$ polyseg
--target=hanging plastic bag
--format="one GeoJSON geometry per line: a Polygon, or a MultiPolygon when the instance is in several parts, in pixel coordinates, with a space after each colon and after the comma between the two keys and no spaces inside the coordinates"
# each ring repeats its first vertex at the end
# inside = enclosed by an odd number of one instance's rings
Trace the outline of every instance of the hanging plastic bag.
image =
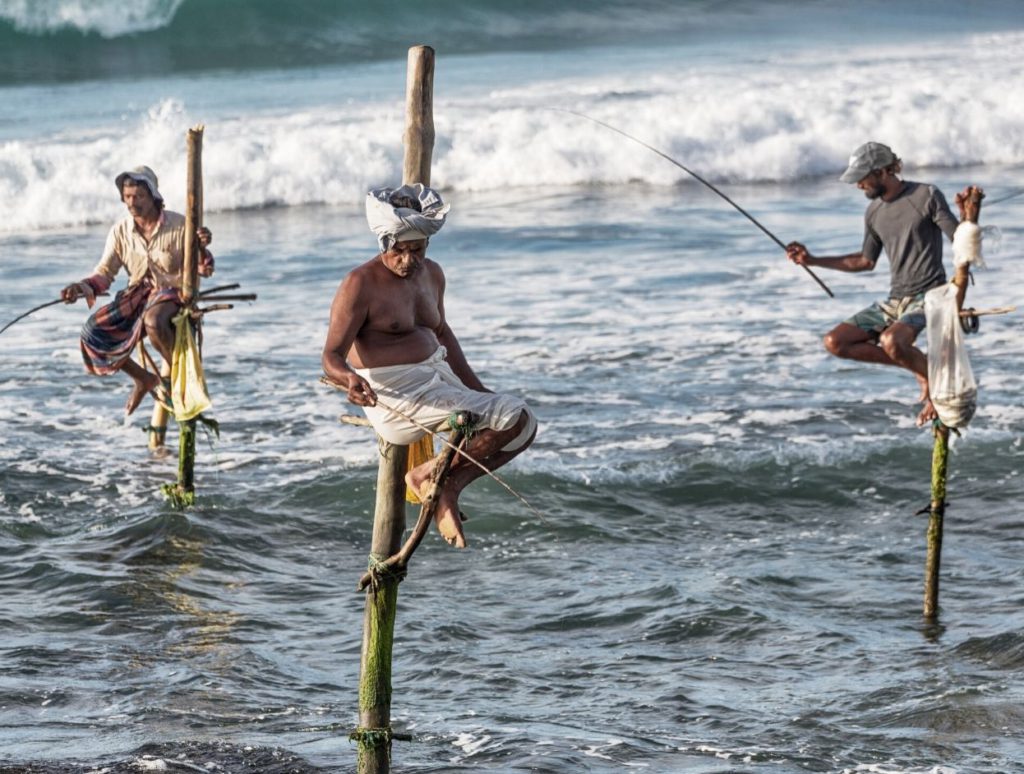
{"type": "Polygon", "coordinates": [[[187,310],[183,309],[172,320],[176,329],[171,371],[171,397],[176,421],[186,421],[194,418],[211,407],[212,403],[207,393],[201,360],[196,342],[192,332],[192,325],[187,310]]]}
{"type": "Polygon", "coordinates": [[[961,428],[966,426],[974,415],[977,405],[977,388],[966,349],[956,299],[957,287],[951,283],[931,290],[925,296],[929,392],[931,400],[941,422],[949,428],[961,428]]]}

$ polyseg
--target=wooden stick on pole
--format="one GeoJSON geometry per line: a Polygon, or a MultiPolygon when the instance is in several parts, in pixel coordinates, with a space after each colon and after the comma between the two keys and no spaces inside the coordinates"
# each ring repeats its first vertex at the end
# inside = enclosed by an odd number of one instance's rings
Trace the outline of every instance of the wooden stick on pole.
{"type": "MultiPolygon", "coordinates": [[[[357,771],[361,774],[382,774],[390,771],[392,732],[390,725],[392,652],[399,577],[385,574],[382,582],[367,589],[364,622],[359,699],[359,727],[353,736],[358,743],[357,771]]],[[[432,108],[434,49],[417,45],[409,50],[407,75],[406,124],[404,143],[403,184],[420,183],[429,186],[434,134],[432,108]]],[[[405,526],[405,474],[409,447],[392,445],[380,439],[380,453],[371,557],[371,562],[382,562],[399,550],[405,526]]]]}
{"type": "MultiPolygon", "coordinates": [[[[935,621],[938,616],[940,568],[947,487],[948,453],[950,429],[939,423],[935,429],[932,462],[931,499],[929,510],[929,522],[926,535],[927,543],[923,613],[926,620],[935,621]]],[[[969,281],[969,264],[957,266],[953,282],[957,288],[956,302],[958,313],[962,310],[969,281]]],[[[978,189],[972,189],[964,209],[964,220],[977,223],[983,195],[978,189]]]]}

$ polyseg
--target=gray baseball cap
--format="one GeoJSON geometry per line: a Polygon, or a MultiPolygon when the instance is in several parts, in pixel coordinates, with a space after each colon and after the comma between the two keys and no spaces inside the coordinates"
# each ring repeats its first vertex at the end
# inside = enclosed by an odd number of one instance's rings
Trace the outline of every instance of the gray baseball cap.
{"type": "Polygon", "coordinates": [[[115,178],[115,183],[120,195],[122,192],[124,181],[129,178],[139,183],[145,184],[154,200],[164,201],[158,189],[158,182],[157,177],[153,171],[147,166],[142,165],[120,174],[115,178]]]}
{"type": "Polygon", "coordinates": [[[894,163],[898,160],[896,156],[888,146],[875,142],[867,142],[856,149],[850,157],[846,171],[839,178],[840,182],[851,183],[857,183],[874,170],[881,169],[894,163]]]}

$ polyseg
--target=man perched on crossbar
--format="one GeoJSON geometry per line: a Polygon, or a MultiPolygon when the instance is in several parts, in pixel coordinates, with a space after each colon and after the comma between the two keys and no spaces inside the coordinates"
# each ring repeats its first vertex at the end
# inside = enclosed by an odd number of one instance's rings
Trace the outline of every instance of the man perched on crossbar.
{"type": "MultiPolygon", "coordinates": [[[[425,256],[429,238],[443,226],[449,208],[434,190],[418,184],[369,191],[366,202],[368,222],[378,239],[380,254],[351,271],[342,281],[332,304],[329,328],[322,359],[325,375],[346,388],[349,401],[362,407],[377,433],[386,441],[400,446],[414,443],[427,433],[447,429],[449,417],[458,412],[471,412],[478,424],[465,453],[493,472],[529,447],[536,433],[536,420],[524,401],[514,396],[497,394],[485,388],[467,362],[458,341],[447,322],[444,309],[445,275],[438,264],[425,256]]],[[[486,472],[459,455],[438,494],[435,522],[445,541],[460,548],[466,545],[458,499],[463,488],[486,472]]],[[[405,483],[422,497],[435,462],[431,459],[407,472],[405,483]]]]}

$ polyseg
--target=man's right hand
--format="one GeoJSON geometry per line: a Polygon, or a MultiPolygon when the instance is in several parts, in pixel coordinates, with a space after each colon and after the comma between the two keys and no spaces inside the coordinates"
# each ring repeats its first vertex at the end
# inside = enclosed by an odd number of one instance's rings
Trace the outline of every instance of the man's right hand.
{"type": "Polygon", "coordinates": [[[793,241],[786,246],[786,252],[787,258],[797,265],[806,265],[810,262],[811,255],[805,246],[801,243],[793,241]]]}
{"type": "Polygon", "coordinates": [[[83,283],[73,283],[65,287],[60,294],[63,301],[68,304],[74,303],[76,301],[86,293],[82,287],[83,283]]]}
{"type": "Polygon", "coordinates": [[[348,376],[347,391],[348,400],[353,403],[360,406],[372,406],[376,405],[377,397],[367,381],[357,374],[353,373],[348,376]]]}

